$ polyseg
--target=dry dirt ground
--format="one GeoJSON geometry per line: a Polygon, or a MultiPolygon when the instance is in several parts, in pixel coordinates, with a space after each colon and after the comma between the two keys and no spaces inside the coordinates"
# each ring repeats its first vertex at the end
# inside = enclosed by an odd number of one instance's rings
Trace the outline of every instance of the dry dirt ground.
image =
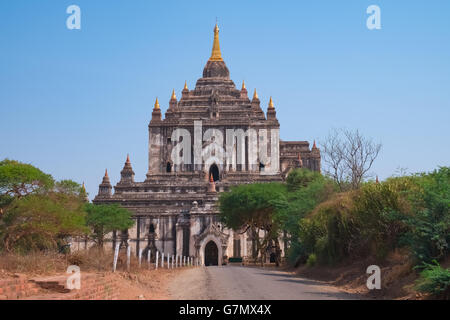
{"type": "Polygon", "coordinates": [[[168,293],[168,287],[173,278],[187,270],[185,269],[157,269],[159,270],[142,271],[138,273],[118,273],[116,277],[117,279],[117,283],[120,288],[121,293],[118,298],[121,300],[159,300],[170,299],[170,295],[168,293]]]}
{"type": "Polygon", "coordinates": [[[291,271],[300,276],[323,281],[343,291],[360,295],[364,299],[391,299],[405,300],[428,299],[430,296],[419,293],[414,289],[415,282],[418,278],[418,273],[413,270],[413,265],[407,255],[400,251],[397,251],[390,254],[383,263],[378,263],[370,259],[345,263],[338,266],[330,267],[311,267],[303,266],[291,271]],[[367,267],[374,264],[379,265],[381,272],[381,290],[368,290],[366,283],[369,276],[366,272],[367,267]]]}

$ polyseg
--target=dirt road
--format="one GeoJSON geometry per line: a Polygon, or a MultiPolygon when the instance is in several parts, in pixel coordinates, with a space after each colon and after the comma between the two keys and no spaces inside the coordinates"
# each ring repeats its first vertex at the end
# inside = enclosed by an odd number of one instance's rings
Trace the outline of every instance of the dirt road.
{"type": "Polygon", "coordinates": [[[185,270],[177,275],[172,281],[169,286],[169,293],[172,299],[188,299],[197,300],[202,299],[217,300],[234,299],[281,300],[344,299],[358,299],[358,296],[356,296],[341,292],[335,288],[320,282],[297,277],[287,272],[251,267],[229,266],[223,266],[221,267],[202,267],[185,270]]]}

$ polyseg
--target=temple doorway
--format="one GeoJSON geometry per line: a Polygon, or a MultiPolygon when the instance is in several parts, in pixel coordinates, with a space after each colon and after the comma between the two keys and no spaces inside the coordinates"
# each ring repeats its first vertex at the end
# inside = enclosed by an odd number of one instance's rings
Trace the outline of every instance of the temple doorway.
{"type": "Polygon", "coordinates": [[[208,242],[205,247],[205,266],[217,266],[218,264],[218,248],[214,241],[212,241],[212,240],[208,242]]]}
{"type": "Polygon", "coordinates": [[[209,177],[211,177],[212,175],[214,182],[215,182],[219,180],[219,170],[216,164],[212,164],[209,169],[209,177]]]}

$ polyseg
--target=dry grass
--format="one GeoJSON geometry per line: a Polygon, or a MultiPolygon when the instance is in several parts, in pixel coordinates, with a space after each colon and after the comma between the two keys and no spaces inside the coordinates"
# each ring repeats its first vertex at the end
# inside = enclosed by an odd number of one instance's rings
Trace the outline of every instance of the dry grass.
{"type": "MultiPolygon", "coordinates": [[[[59,254],[52,252],[35,252],[24,255],[18,254],[7,254],[9,253],[0,254],[0,277],[4,277],[7,274],[12,274],[17,273],[31,275],[47,275],[59,273],[65,273],[69,265],[76,265],[80,267],[82,271],[89,272],[107,272],[112,270],[113,260],[113,256],[112,252],[95,249],[87,251],[80,251],[69,254],[59,254]]],[[[126,271],[126,257],[125,252],[120,252],[117,267],[117,271],[126,271]]],[[[137,257],[132,255],[131,259],[130,268],[131,272],[139,270],[137,257]]],[[[146,262],[143,262],[143,266],[146,266],[146,262]]]]}

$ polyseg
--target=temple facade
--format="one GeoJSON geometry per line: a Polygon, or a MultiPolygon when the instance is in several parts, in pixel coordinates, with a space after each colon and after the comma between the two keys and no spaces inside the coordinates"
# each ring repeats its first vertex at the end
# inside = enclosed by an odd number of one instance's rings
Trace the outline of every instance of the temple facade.
{"type": "MultiPolygon", "coordinates": [[[[244,82],[238,90],[221,55],[219,40],[219,29],[217,24],[214,29],[214,37],[212,53],[204,68],[202,77],[197,81],[194,89],[190,90],[186,83],[178,100],[173,90],[164,118],[157,98],[148,125],[149,142],[148,169],[145,181],[136,183],[132,166],[128,155],[120,179],[113,189],[106,171],[97,196],[92,201],[96,204],[106,204],[117,203],[131,211],[136,222],[131,230],[117,231],[110,235],[108,245],[113,248],[117,245],[130,244],[133,252],[146,254],[149,250],[154,258],[156,251],[170,255],[197,257],[202,265],[221,265],[229,258],[249,258],[255,255],[255,242],[249,233],[230,230],[224,227],[219,221],[217,203],[220,192],[228,191],[231,186],[246,183],[283,181],[292,168],[304,167],[320,172],[320,152],[314,143],[311,149],[308,141],[281,141],[279,137],[279,124],[274,103],[271,96],[265,113],[262,109],[256,89],[250,100],[244,82]]],[[[284,255],[284,243],[280,242],[281,251],[284,255]]]]}

